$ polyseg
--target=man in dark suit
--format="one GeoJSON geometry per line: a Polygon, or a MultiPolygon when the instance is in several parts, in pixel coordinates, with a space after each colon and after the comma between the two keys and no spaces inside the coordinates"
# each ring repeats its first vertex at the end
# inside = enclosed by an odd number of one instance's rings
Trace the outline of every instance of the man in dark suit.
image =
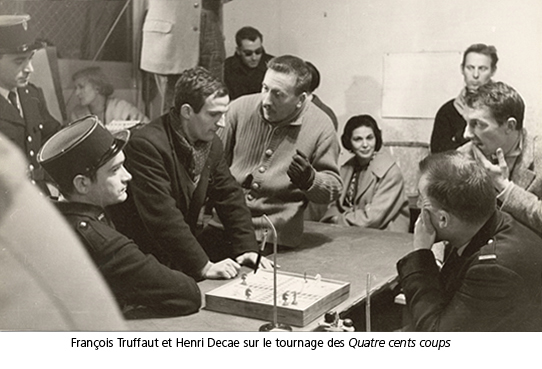
{"type": "Polygon", "coordinates": [[[102,125],[95,116],[88,116],[72,123],[50,138],[39,151],[38,158],[43,167],[55,181],[67,201],[59,201],[55,204],[79,237],[107,282],[126,317],[149,316],[170,316],[185,315],[197,312],[201,304],[201,294],[195,281],[187,275],[171,269],[159,263],[153,256],[144,254],[132,240],[115,230],[114,226],[104,212],[106,206],[124,201],[127,197],[126,188],[132,176],[123,166],[125,157],[122,151],[129,136],[129,131],[120,131],[115,138],[102,125]]]}
{"type": "Polygon", "coordinates": [[[25,154],[28,162],[28,173],[33,183],[37,184],[44,193],[49,194],[44,173],[36,159],[36,155],[43,142],[60,128],[60,124],[50,115],[41,89],[29,83],[30,74],[34,71],[31,61],[37,48],[43,47],[41,43],[35,41],[35,37],[28,23],[31,18],[27,15],[0,15],[0,131],[19,146],[25,154]]]}
{"type": "Polygon", "coordinates": [[[457,97],[446,102],[437,112],[434,123],[430,141],[430,149],[432,153],[436,153],[455,149],[468,141],[464,135],[466,124],[466,114],[468,109],[466,101],[467,96],[474,92],[481,86],[489,82],[496,72],[498,59],[497,52],[494,46],[482,44],[473,44],[467,48],[463,55],[463,59],[460,67],[464,79],[465,85],[457,97]]]}
{"type": "Polygon", "coordinates": [[[397,267],[411,317],[412,329],[422,331],[542,331],[542,239],[509,215],[496,209],[496,196],[491,179],[487,172],[472,159],[456,150],[427,156],[420,164],[421,177],[418,186],[422,212],[415,226],[413,251],[398,262],[397,267]],[[444,262],[440,270],[430,249],[435,241],[443,241],[447,244],[444,262]]]}
{"type": "MultiPolygon", "coordinates": [[[[203,68],[198,67],[182,72],[176,85],[174,106],[169,113],[134,131],[125,151],[127,155],[126,166],[133,175],[133,182],[129,189],[128,201],[110,209],[118,229],[131,237],[139,244],[147,247],[144,251],[152,253],[165,264],[199,279],[208,278],[232,278],[236,276],[242,264],[255,265],[258,249],[251,220],[250,212],[245,203],[242,188],[232,176],[226,162],[221,142],[216,133],[221,125],[223,115],[228,109],[229,97],[222,83],[203,68]],[[207,198],[212,202],[224,226],[225,232],[215,237],[205,237],[206,243],[198,237],[200,213],[207,198]]],[[[272,264],[265,257],[261,263],[264,268],[272,264]]]]}

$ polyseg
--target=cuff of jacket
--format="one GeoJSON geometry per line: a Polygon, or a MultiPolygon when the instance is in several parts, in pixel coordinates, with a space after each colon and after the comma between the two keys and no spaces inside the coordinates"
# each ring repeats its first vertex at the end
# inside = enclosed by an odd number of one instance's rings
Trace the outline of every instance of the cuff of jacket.
{"type": "Polygon", "coordinates": [[[397,270],[401,281],[409,277],[410,275],[420,273],[430,275],[436,275],[439,273],[439,269],[435,261],[435,257],[431,250],[427,249],[421,249],[419,250],[415,250],[404,257],[397,262],[397,270]]]}

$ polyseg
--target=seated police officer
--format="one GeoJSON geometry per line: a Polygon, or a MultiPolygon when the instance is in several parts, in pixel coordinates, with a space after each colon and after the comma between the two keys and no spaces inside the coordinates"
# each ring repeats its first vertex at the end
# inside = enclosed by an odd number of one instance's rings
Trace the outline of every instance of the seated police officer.
{"type": "Polygon", "coordinates": [[[114,294],[126,317],[141,316],[139,312],[145,312],[145,316],[156,314],[162,316],[185,315],[197,312],[201,304],[201,295],[197,285],[193,279],[178,271],[172,270],[157,261],[153,256],[144,254],[134,242],[117,231],[103,211],[106,206],[125,201],[127,197],[126,191],[128,182],[132,177],[123,165],[125,157],[122,151],[127,142],[129,135],[128,131],[119,132],[115,137],[101,124],[95,116],[88,116],[74,122],[54,135],[43,145],[38,154],[38,160],[46,171],[56,182],[60,191],[67,201],[56,201],[55,204],[77,233],[114,294]]]}

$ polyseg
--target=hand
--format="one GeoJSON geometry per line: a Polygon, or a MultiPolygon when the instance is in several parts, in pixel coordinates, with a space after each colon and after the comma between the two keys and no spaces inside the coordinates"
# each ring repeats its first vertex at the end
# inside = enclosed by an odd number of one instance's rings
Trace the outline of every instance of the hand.
{"type": "Polygon", "coordinates": [[[312,186],[314,179],[315,175],[315,171],[308,160],[305,154],[298,150],[296,150],[296,153],[293,157],[293,159],[287,171],[287,173],[290,178],[291,182],[301,189],[304,190],[308,190],[312,186]]]}
{"type": "Polygon", "coordinates": [[[415,224],[414,233],[414,239],[413,244],[414,250],[423,249],[430,249],[434,243],[436,238],[436,231],[432,224],[430,219],[429,212],[427,209],[422,208],[421,212],[415,224]]]}
{"type": "Polygon", "coordinates": [[[231,259],[225,259],[217,263],[211,263],[211,266],[206,271],[203,276],[206,279],[230,279],[235,277],[240,269],[240,265],[236,262],[231,259]]]}
{"type": "Polygon", "coordinates": [[[338,222],[338,215],[333,215],[335,216],[328,217],[324,219],[321,220],[322,223],[335,224],[339,223],[338,222]]]}
{"type": "MultiPolygon", "coordinates": [[[[255,252],[248,252],[241,255],[236,258],[237,263],[241,264],[242,265],[255,266],[257,260],[258,254],[255,252]]],[[[266,269],[272,269],[273,267],[273,262],[268,259],[267,258],[262,256],[259,268],[266,269]]]]}
{"type": "Polygon", "coordinates": [[[496,154],[498,162],[498,165],[492,164],[479,149],[474,145],[472,150],[475,158],[478,163],[487,171],[491,178],[493,182],[495,189],[500,192],[508,185],[509,181],[509,169],[505,160],[503,151],[500,147],[496,150],[496,154]]]}

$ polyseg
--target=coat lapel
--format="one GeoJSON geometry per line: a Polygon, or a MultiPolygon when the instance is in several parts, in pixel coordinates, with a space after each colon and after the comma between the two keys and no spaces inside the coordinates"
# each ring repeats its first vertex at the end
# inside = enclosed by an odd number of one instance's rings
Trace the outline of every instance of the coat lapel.
{"type": "Polygon", "coordinates": [[[373,182],[377,181],[376,180],[375,176],[374,176],[372,171],[370,171],[368,167],[367,170],[363,173],[365,174],[360,174],[356,196],[355,201],[356,204],[360,203],[359,202],[359,200],[362,196],[368,189],[372,187],[373,182]]]}
{"type": "MultiPolygon", "coordinates": [[[[183,212],[187,211],[189,207],[190,201],[189,193],[191,193],[189,188],[189,184],[187,180],[183,178],[183,174],[188,177],[188,175],[178,159],[178,152],[176,149],[176,141],[175,134],[170,124],[164,123],[166,134],[167,134],[172,153],[175,170],[175,177],[174,182],[178,185],[176,190],[181,192],[185,203],[178,204],[181,209],[183,209],[183,212]]],[[[176,196],[179,202],[182,196],[176,196]]]]}
{"type": "MultiPolygon", "coordinates": [[[[351,160],[341,167],[341,176],[345,187],[348,187],[352,178],[353,172],[353,167],[351,164],[351,160]]],[[[346,196],[347,191],[342,191],[338,203],[342,208],[342,205],[346,196]]]]}

